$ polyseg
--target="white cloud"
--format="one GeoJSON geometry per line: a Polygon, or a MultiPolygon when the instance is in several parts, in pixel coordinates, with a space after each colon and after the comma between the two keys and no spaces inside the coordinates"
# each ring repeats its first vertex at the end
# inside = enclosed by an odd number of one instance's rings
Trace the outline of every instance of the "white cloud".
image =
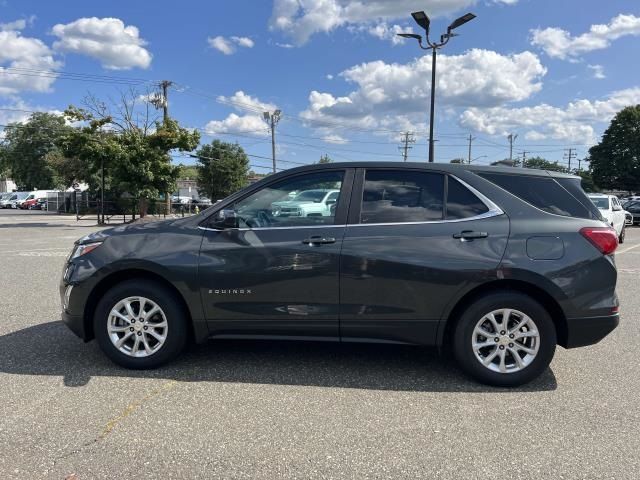
{"type": "MultiPolygon", "coordinates": [[[[275,0],[269,26],[274,30],[280,30],[292,38],[297,45],[301,45],[307,42],[312,35],[321,32],[329,32],[336,28],[348,25],[408,18],[409,12],[425,9],[425,0],[275,0]]],[[[435,17],[449,14],[475,4],[477,0],[431,0],[428,7],[430,16],[435,17]]]]}
{"type": "Polygon", "coordinates": [[[217,36],[213,38],[209,37],[207,40],[211,48],[213,48],[219,51],[225,55],[233,55],[237,50],[238,46],[245,48],[253,48],[255,44],[251,38],[247,37],[232,36],[229,38],[222,36],[217,36]]]}
{"type": "Polygon", "coordinates": [[[327,74],[326,77],[329,80],[333,80],[334,76],[331,74],[327,74]]]}
{"type": "Polygon", "coordinates": [[[531,43],[543,49],[550,57],[562,59],[575,59],[582,54],[607,48],[611,42],[624,36],[640,36],[640,18],[633,15],[620,14],[612,19],[608,24],[602,24],[592,25],[588,32],[575,37],[565,30],[553,27],[542,29],[535,29],[531,31],[532,36],[531,43]]]}
{"type": "Polygon", "coordinates": [[[237,91],[231,97],[221,96],[217,97],[218,102],[232,106],[235,109],[239,111],[244,111],[248,110],[258,112],[261,114],[266,111],[273,111],[277,109],[277,106],[271,103],[264,102],[241,91],[237,91]]]}
{"type": "Polygon", "coordinates": [[[269,130],[261,115],[254,115],[252,114],[240,116],[232,112],[227,118],[221,121],[211,121],[206,124],[204,128],[205,132],[210,135],[225,133],[239,133],[265,137],[269,135],[269,130]]]}
{"type": "Polygon", "coordinates": [[[593,100],[581,99],[570,102],[566,107],[561,108],[545,104],[516,108],[501,107],[483,108],[472,107],[464,111],[460,117],[460,126],[491,135],[505,135],[515,130],[524,130],[526,138],[530,140],[550,139],[575,142],[593,143],[596,139],[595,134],[594,124],[609,122],[617,112],[627,106],[640,104],[640,86],[614,92],[602,100],[593,100]]]}
{"type": "Polygon", "coordinates": [[[598,79],[604,79],[607,77],[604,73],[604,67],[601,65],[588,65],[588,67],[593,73],[593,78],[598,79]]]}
{"type": "Polygon", "coordinates": [[[268,111],[273,111],[278,108],[275,104],[264,102],[241,91],[237,91],[230,97],[222,96],[217,97],[218,102],[231,107],[239,112],[251,112],[242,116],[232,112],[225,120],[214,120],[207,123],[204,129],[206,133],[211,135],[223,133],[240,133],[258,136],[269,136],[269,129],[266,123],[263,119],[263,112],[268,111]]]}
{"type": "Polygon", "coordinates": [[[135,68],[149,68],[153,55],[145,48],[146,42],[140,37],[138,28],[131,25],[125,26],[122,20],[115,18],[81,18],[67,24],[58,24],[53,27],[52,33],[60,39],[52,45],[58,50],[75,53],[95,58],[99,60],[104,68],[116,70],[121,70],[135,68]]]}
{"type": "Polygon", "coordinates": [[[323,141],[327,143],[340,145],[349,143],[348,142],[348,140],[337,134],[328,134],[323,137],[323,141]]]}
{"type": "Polygon", "coordinates": [[[394,45],[403,44],[406,40],[396,34],[400,33],[413,33],[413,27],[403,27],[397,24],[390,26],[385,22],[383,22],[376,25],[370,26],[366,29],[368,33],[380,39],[390,41],[394,45]]]}
{"type": "Polygon", "coordinates": [[[0,30],[3,31],[9,31],[22,30],[27,27],[26,26],[27,23],[25,19],[20,19],[15,21],[6,23],[0,23],[0,30]]]}
{"type": "Polygon", "coordinates": [[[251,38],[245,37],[232,36],[231,39],[240,46],[242,47],[249,48],[253,48],[254,44],[254,42],[251,38]]]}
{"type": "MultiPolygon", "coordinates": [[[[359,64],[343,72],[339,76],[358,87],[346,96],[335,96],[331,93],[312,91],[309,97],[309,106],[301,115],[314,124],[338,122],[366,128],[376,128],[396,125],[395,129],[411,127],[417,121],[423,121],[430,94],[431,56],[424,56],[406,64],[390,64],[380,61],[359,64]]],[[[439,72],[437,84],[438,106],[449,107],[473,105],[479,107],[496,107],[508,102],[526,100],[542,88],[541,80],[547,71],[534,53],[526,52],[506,56],[489,50],[474,49],[460,55],[439,55],[439,72]]]]}
{"type": "Polygon", "coordinates": [[[54,58],[53,53],[50,48],[39,39],[22,36],[20,31],[14,30],[0,31],[0,95],[14,95],[22,91],[48,92],[56,78],[57,74],[43,75],[22,75],[18,73],[24,73],[24,69],[33,70],[54,70],[61,67],[62,63],[54,58]]]}

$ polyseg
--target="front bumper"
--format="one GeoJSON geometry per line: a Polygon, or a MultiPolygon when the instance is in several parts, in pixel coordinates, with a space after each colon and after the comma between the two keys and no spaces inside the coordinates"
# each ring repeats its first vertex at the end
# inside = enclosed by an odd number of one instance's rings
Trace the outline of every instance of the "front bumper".
{"type": "Polygon", "coordinates": [[[566,348],[574,348],[596,344],[614,330],[619,324],[619,313],[614,315],[594,317],[579,318],[567,319],[567,344],[562,346],[566,348]]]}
{"type": "Polygon", "coordinates": [[[85,329],[84,318],[82,315],[73,315],[62,309],[62,315],[61,313],[62,320],[72,332],[85,341],[87,341],[87,337],[85,329]]]}

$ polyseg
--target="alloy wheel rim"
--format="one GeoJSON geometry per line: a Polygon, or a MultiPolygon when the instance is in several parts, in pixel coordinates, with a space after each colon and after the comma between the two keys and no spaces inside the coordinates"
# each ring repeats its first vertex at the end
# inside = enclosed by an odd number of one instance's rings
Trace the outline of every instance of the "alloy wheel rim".
{"type": "Polygon", "coordinates": [[[132,296],[123,299],[114,305],[109,314],[107,325],[108,335],[113,345],[122,353],[128,356],[138,358],[147,357],[156,353],[160,350],[166,341],[168,332],[168,322],[162,309],[153,301],[145,297],[137,296],[132,296]]]}
{"type": "Polygon", "coordinates": [[[506,374],[519,372],[528,367],[534,360],[538,353],[540,345],[540,333],[534,321],[524,313],[515,309],[503,308],[488,312],[477,322],[473,331],[471,343],[475,357],[482,366],[494,372],[506,374]]]}

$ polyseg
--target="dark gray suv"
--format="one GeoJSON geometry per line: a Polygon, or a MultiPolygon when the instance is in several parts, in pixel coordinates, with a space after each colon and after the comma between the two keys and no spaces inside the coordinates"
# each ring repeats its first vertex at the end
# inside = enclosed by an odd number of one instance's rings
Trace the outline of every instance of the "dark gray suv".
{"type": "Polygon", "coordinates": [[[179,354],[190,339],[200,343],[209,338],[266,338],[418,344],[452,349],[462,369],[479,381],[499,386],[516,386],[534,379],[550,365],[557,344],[569,349],[598,342],[616,327],[619,321],[614,254],[618,239],[581,189],[579,177],[525,169],[429,164],[363,162],[306,166],[273,175],[235,194],[200,214],[189,218],[120,227],[94,233],[77,241],[67,263],[60,288],[65,323],[85,341],[95,338],[112,361],[129,368],[155,368],[179,354]]]}

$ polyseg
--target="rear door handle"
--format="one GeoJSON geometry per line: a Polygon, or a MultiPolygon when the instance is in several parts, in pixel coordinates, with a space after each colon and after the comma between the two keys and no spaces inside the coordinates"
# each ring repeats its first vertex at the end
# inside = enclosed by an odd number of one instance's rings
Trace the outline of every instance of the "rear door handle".
{"type": "Polygon", "coordinates": [[[307,238],[302,241],[303,244],[314,246],[314,245],[331,244],[335,243],[336,239],[332,237],[316,236],[312,236],[308,238],[307,238]]]}
{"type": "Polygon", "coordinates": [[[485,238],[489,237],[487,232],[479,232],[467,230],[466,230],[459,233],[453,235],[453,238],[457,239],[466,240],[471,240],[476,239],[485,238]]]}

